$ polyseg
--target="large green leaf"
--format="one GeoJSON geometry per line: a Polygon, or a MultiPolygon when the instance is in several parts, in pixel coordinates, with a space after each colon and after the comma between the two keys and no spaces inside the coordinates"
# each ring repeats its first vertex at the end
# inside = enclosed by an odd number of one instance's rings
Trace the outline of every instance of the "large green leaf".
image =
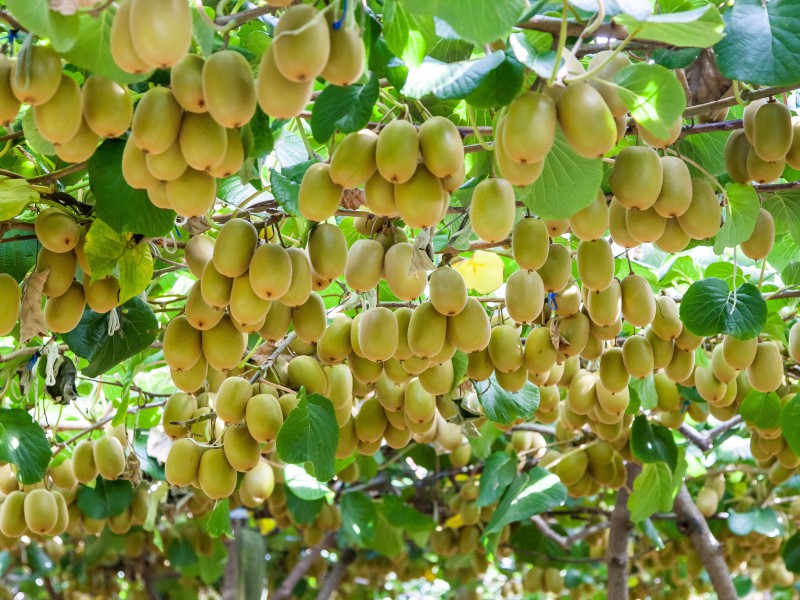
{"type": "Polygon", "coordinates": [[[798,16],[798,6],[796,0],[772,0],[765,2],[758,0],[737,0],[725,14],[725,36],[715,47],[717,64],[722,74],[729,78],[762,85],[790,85],[800,81],[800,20],[798,16]]]}
{"type": "Polygon", "coordinates": [[[481,507],[490,505],[496,503],[501,497],[508,486],[513,481],[517,474],[516,466],[516,461],[509,453],[502,451],[498,451],[490,456],[485,462],[479,486],[479,494],[475,504],[481,507]]]}
{"type": "Polygon", "coordinates": [[[780,423],[784,438],[786,442],[796,455],[800,456],[800,394],[797,394],[787,402],[782,408],[780,414],[780,423]]]}
{"type": "Polygon", "coordinates": [[[42,428],[35,422],[27,411],[20,409],[12,409],[0,408],[0,461],[11,463],[18,467],[17,478],[22,484],[29,485],[41,481],[46,471],[50,461],[51,455],[50,445],[42,428]]]}
{"type": "Polygon", "coordinates": [[[88,161],[88,169],[91,187],[96,201],[97,217],[119,232],[130,232],[155,237],[164,235],[172,228],[175,217],[175,212],[155,207],[149,199],[146,191],[131,188],[123,177],[121,163],[125,142],[118,139],[105,141],[88,161]]]}
{"type": "Polygon", "coordinates": [[[6,273],[10,275],[19,282],[23,280],[28,271],[35,265],[38,248],[38,241],[35,239],[23,239],[16,241],[10,241],[13,237],[28,236],[33,234],[28,230],[13,229],[2,233],[3,243],[0,243],[0,272],[6,273]]]}
{"type": "Polygon", "coordinates": [[[782,406],[781,401],[777,393],[773,392],[766,393],[751,390],[745,397],[739,408],[739,413],[746,423],[760,429],[771,429],[780,426],[782,406]]]}
{"type": "Polygon", "coordinates": [[[368,495],[355,491],[346,493],[342,496],[340,505],[342,524],[342,533],[351,544],[359,546],[367,546],[373,542],[375,538],[378,514],[375,505],[368,495]]]}
{"type": "Polygon", "coordinates": [[[500,531],[506,524],[527,520],[531,517],[563,503],[567,496],[567,491],[556,475],[540,467],[535,467],[526,474],[521,475],[509,486],[504,495],[483,531],[484,536],[500,531]]]}
{"type": "Polygon", "coordinates": [[[536,181],[521,190],[519,197],[534,214],[544,219],[566,219],[588,206],[594,201],[602,180],[603,172],[602,160],[585,158],[576,154],[559,129],[553,147],[545,159],[542,173],[536,181]]]}
{"type": "Polygon", "coordinates": [[[650,423],[645,415],[638,415],[634,420],[631,430],[630,439],[630,446],[634,456],[644,463],[665,462],[673,472],[677,466],[678,452],[671,430],[661,425],[650,423]]]}
{"type": "Polygon", "coordinates": [[[628,500],[628,506],[631,518],[634,523],[642,522],[657,512],[668,512],[672,509],[673,501],[673,476],[669,466],[664,462],[645,463],[641,472],[634,481],[633,490],[628,500]]]}
{"type": "Polygon", "coordinates": [[[785,525],[783,520],[783,516],[778,514],[773,508],[756,508],[740,514],[734,510],[729,511],[728,527],[733,534],[740,536],[748,536],[752,531],[767,537],[778,537],[784,534],[785,530],[785,525]]]}
{"type": "Polygon", "coordinates": [[[120,302],[124,302],[145,290],[153,277],[153,258],[148,245],[136,240],[132,233],[119,233],[107,225],[101,219],[96,219],[86,234],[85,253],[92,271],[92,282],[111,276],[117,279],[120,285],[120,302]]]}
{"type": "Polygon", "coordinates": [[[686,107],[686,96],[682,85],[678,80],[674,72],[662,66],[643,62],[634,64],[624,68],[614,77],[619,94],[637,124],[659,138],[670,138],[670,126],[681,117],[686,107]]]}
{"type": "Polygon", "coordinates": [[[766,322],[767,314],[766,303],[757,287],[748,283],[742,284],[733,293],[722,279],[708,278],[692,284],[683,297],[680,307],[680,318],[689,331],[700,336],[708,336],[723,333],[743,340],[750,339],[758,335],[766,322]]]}
{"type": "Polygon", "coordinates": [[[726,186],[728,200],[727,213],[727,219],[715,237],[714,252],[719,255],[725,248],[735,247],[751,237],[760,211],[760,204],[758,196],[752,185],[734,183],[726,186]]]}
{"type": "Polygon", "coordinates": [[[516,392],[508,392],[499,385],[493,374],[489,380],[477,383],[476,388],[479,393],[479,401],[487,418],[492,421],[507,425],[519,418],[530,419],[538,408],[539,400],[539,389],[530,382],[526,382],[523,388],[516,392]]]}
{"type": "Polygon", "coordinates": [[[622,14],[615,17],[616,22],[626,27],[631,32],[638,30],[636,38],[663,42],[669,45],[681,47],[709,47],[720,41],[723,37],[723,21],[718,9],[709,3],[701,7],[689,11],[655,14],[643,20],[636,19],[633,15],[622,14]]]}
{"type": "Polygon", "coordinates": [[[296,522],[300,524],[310,524],[314,522],[322,507],[325,502],[323,499],[311,500],[304,500],[295,495],[291,490],[286,490],[286,501],[287,507],[296,522]]]}
{"type": "Polygon", "coordinates": [[[217,500],[209,517],[207,525],[207,531],[209,535],[214,538],[219,537],[223,535],[232,536],[233,534],[230,517],[230,512],[229,499],[225,498],[220,500],[217,500]]]}
{"type": "Polygon", "coordinates": [[[146,302],[135,296],[117,308],[121,328],[109,337],[108,332],[109,313],[99,314],[86,308],[77,327],[62,337],[69,347],[76,355],[89,361],[89,365],[81,371],[85,376],[93,377],[104,373],[123,361],[137,354],[149,346],[155,340],[159,325],[154,314],[146,302]]]}
{"type": "Polygon", "coordinates": [[[318,481],[300,466],[292,464],[287,464],[284,469],[284,483],[295,495],[304,500],[315,500],[320,499],[333,494],[329,487],[323,483],[318,481]]]}
{"type": "MultiPolygon", "coordinates": [[[[555,69],[556,53],[552,48],[553,36],[549,33],[528,30],[513,34],[509,37],[509,46],[518,61],[543,78],[549,78],[555,69]]],[[[559,62],[563,64],[563,59],[559,62]]]]}
{"type": "Polygon", "coordinates": [[[776,231],[788,231],[795,245],[800,244],[800,191],[794,190],[787,190],[774,193],[764,198],[762,205],[774,218],[776,225],[776,231]]]}
{"type": "Polygon", "coordinates": [[[407,532],[429,532],[436,528],[436,524],[431,517],[420,512],[405,502],[402,498],[393,495],[383,496],[382,505],[382,511],[389,524],[398,527],[407,532]]]}
{"type": "Polygon", "coordinates": [[[64,15],[58,12],[50,10],[48,0],[6,0],[5,5],[19,23],[31,32],[42,38],[49,39],[52,46],[57,52],[66,52],[73,46],[78,38],[80,26],[78,15],[64,15]]]}
{"type": "Polygon", "coordinates": [[[12,219],[18,215],[32,202],[38,200],[39,195],[25,179],[18,179],[4,178],[0,180],[0,221],[4,221],[12,219]]]}
{"type": "Polygon", "coordinates": [[[448,24],[461,38],[478,45],[487,44],[499,39],[505,39],[521,16],[525,7],[525,0],[494,0],[490,2],[483,0],[401,0],[401,4],[410,12],[435,16],[448,24]]]}
{"type": "Polygon", "coordinates": [[[790,571],[797,574],[800,574],[800,532],[796,532],[788,539],[784,543],[781,552],[782,557],[786,567],[790,571]]]}
{"type": "Polygon", "coordinates": [[[420,98],[431,96],[444,100],[464,99],[476,90],[488,73],[499,67],[505,60],[505,52],[498,50],[489,55],[473,60],[462,61],[453,63],[444,63],[427,57],[418,68],[410,69],[406,82],[401,93],[408,98],[420,98]]]}
{"type": "Polygon", "coordinates": [[[378,78],[374,74],[366,85],[335,86],[331,84],[325,88],[314,103],[310,122],[313,135],[316,140],[322,143],[326,142],[332,136],[336,129],[348,133],[360,130],[368,123],[379,94],[378,78]]]}
{"type": "Polygon", "coordinates": [[[476,107],[491,108],[507,105],[517,96],[523,83],[524,67],[514,56],[511,51],[506,51],[505,58],[498,66],[487,73],[478,86],[466,99],[469,104],[476,107]]]}
{"type": "Polygon", "coordinates": [[[385,43],[391,52],[409,66],[416,67],[420,65],[423,59],[436,41],[435,27],[433,17],[429,14],[415,14],[410,12],[404,7],[405,3],[398,0],[386,0],[382,18],[385,43]]]}
{"type": "Polygon", "coordinates": [[[301,464],[309,461],[313,466],[315,477],[320,481],[329,481],[335,474],[334,463],[339,431],[333,406],[330,400],[318,394],[307,395],[301,391],[297,407],[293,409],[280,429],[277,438],[277,451],[280,458],[286,463],[301,464]]]}
{"type": "Polygon", "coordinates": [[[93,519],[103,519],[121,514],[130,506],[134,496],[134,489],[129,480],[106,480],[98,475],[93,488],[81,484],[77,493],[77,506],[83,514],[93,519]]]}
{"type": "Polygon", "coordinates": [[[271,189],[276,201],[286,214],[292,216],[299,216],[298,200],[300,184],[304,174],[311,165],[318,161],[310,160],[292,166],[279,172],[274,169],[270,169],[270,179],[271,189]]]}
{"type": "Polygon", "coordinates": [[[397,527],[392,526],[384,514],[378,512],[374,537],[370,545],[371,549],[376,551],[384,556],[391,557],[397,556],[404,552],[403,530],[397,527]]]}

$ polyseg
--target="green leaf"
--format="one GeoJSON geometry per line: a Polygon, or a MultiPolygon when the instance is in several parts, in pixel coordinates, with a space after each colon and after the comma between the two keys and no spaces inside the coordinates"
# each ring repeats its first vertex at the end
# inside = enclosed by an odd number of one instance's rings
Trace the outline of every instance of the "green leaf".
{"type": "Polygon", "coordinates": [[[194,549],[193,543],[188,539],[176,538],[169,546],[167,552],[167,558],[172,566],[179,570],[185,567],[195,564],[198,560],[198,556],[194,549]]]}
{"type": "Polygon", "coordinates": [[[270,154],[274,148],[274,135],[269,122],[269,117],[257,106],[255,115],[245,127],[248,127],[252,136],[252,146],[247,154],[250,157],[258,159],[263,158],[270,154]]]}
{"type": "Polygon", "coordinates": [[[668,465],[662,462],[644,464],[642,471],[635,479],[633,485],[633,490],[628,500],[628,505],[632,522],[639,523],[647,519],[657,512],[669,512],[673,504],[672,490],[673,476],[668,465]]]}
{"type": "Polygon", "coordinates": [[[461,38],[478,45],[487,44],[499,39],[505,39],[522,15],[525,8],[525,0],[494,0],[490,2],[483,0],[402,0],[402,4],[412,13],[432,15],[447,23],[461,38]]]}
{"type": "Polygon", "coordinates": [[[660,49],[653,50],[652,57],[655,63],[672,70],[685,68],[692,64],[699,56],[702,50],[699,48],[684,48],[676,50],[660,49]]]}
{"type": "Polygon", "coordinates": [[[759,0],[737,0],[725,14],[725,36],[714,48],[718,67],[722,75],[729,78],[767,86],[789,85],[800,81],[800,22],[797,18],[797,4],[792,0],[772,0],[766,3],[759,0]]]}
{"type": "Polygon", "coordinates": [[[391,557],[400,555],[405,550],[402,530],[389,524],[387,518],[382,514],[378,513],[374,538],[369,547],[384,556],[391,557]]]}
{"type": "Polygon", "coordinates": [[[274,169],[270,169],[270,180],[272,192],[279,206],[290,216],[299,216],[298,199],[299,187],[305,172],[311,165],[318,161],[311,160],[294,165],[290,168],[279,172],[274,169]]]}
{"type": "Polygon", "coordinates": [[[536,181],[522,189],[519,197],[534,214],[544,219],[566,219],[588,206],[594,201],[602,180],[603,172],[602,160],[584,158],[575,153],[559,129],[553,146],[545,159],[542,173],[536,181]]]}
{"type": "Polygon", "coordinates": [[[15,237],[29,236],[33,233],[27,230],[12,229],[3,233],[0,237],[4,242],[0,244],[0,272],[9,274],[18,282],[22,282],[29,270],[35,265],[38,249],[38,241],[34,239],[24,239],[16,241],[9,241],[15,237]]]}
{"type": "Polygon", "coordinates": [[[120,302],[124,302],[145,290],[153,277],[153,259],[148,244],[137,241],[132,233],[119,233],[100,220],[96,218],[86,235],[85,252],[92,271],[91,281],[94,282],[109,276],[116,278],[120,285],[120,302]]]}
{"type": "Polygon", "coordinates": [[[567,491],[556,475],[540,467],[535,467],[526,474],[518,476],[506,491],[488,523],[484,529],[483,535],[486,536],[494,532],[499,532],[506,524],[527,520],[531,517],[564,503],[567,497],[567,491]]]}
{"type": "Polygon", "coordinates": [[[785,529],[785,525],[782,519],[774,509],[770,508],[756,508],[746,512],[738,513],[734,510],[730,510],[727,524],[731,532],[738,536],[746,536],[753,532],[755,532],[767,537],[778,537],[784,534],[785,529]]]}
{"type": "Polygon", "coordinates": [[[795,244],[800,244],[800,193],[796,190],[789,190],[774,193],[764,198],[762,205],[773,217],[776,223],[776,227],[788,231],[795,244]]]}
{"type": "Polygon", "coordinates": [[[291,464],[287,464],[284,469],[284,480],[285,484],[295,495],[304,500],[315,500],[323,498],[332,493],[328,486],[318,481],[312,476],[308,474],[306,470],[299,466],[291,464]]]}
{"type": "Polygon", "coordinates": [[[91,188],[95,198],[97,217],[119,232],[132,232],[151,237],[163,236],[173,227],[175,212],[155,207],[149,199],[146,191],[131,188],[123,177],[121,163],[125,142],[119,139],[103,141],[88,162],[88,169],[91,188]]]}
{"type": "Polygon", "coordinates": [[[454,372],[453,383],[451,387],[451,392],[460,383],[466,374],[468,366],[468,359],[467,354],[459,350],[458,349],[452,358],[453,370],[454,372]]]}
{"type": "Polygon", "coordinates": [[[225,498],[220,500],[217,500],[207,522],[207,531],[210,537],[215,538],[225,535],[233,538],[233,534],[230,517],[230,512],[229,499],[225,498]]]}
{"type": "Polygon", "coordinates": [[[35,151],[43,155],[50,156],[55,155],[55,149],[54,145],[43,137],[39,131],[34,118],[34,111],[29,108],[25,113],[21,122],[26,144],[35,151]]]}
{"type": "Polygon", "coordinates": [[[614,18],[617,23],[627,28],[629,32],[638,31],[635,39],[642,39],[663,42],[669,45],[681,47],[709,47],[720,41],[723,37],[723,21],[718,9],[709,3],[703,6],[689,11],[655,14],[643,20],[639,20],[630,15],[622,14],[614,18]]]}
{"type": "Polygon", "coordinates": [[[327,142],[337,129],[345,133],[361,130],[368,123],[379,94],[378,78],[373,74],[367,84],[363,85],[336,86],[328,85],[314,102],[310,121],[311,129],[315,139],[321,143],[327,142]]]}
{"type": "Polygon", "coordinates": [[[647,410],[652,410],[658,405],[658,395],[656,389],[653,375],[652,374],[642,379],[634,379],[629,382],[629,391],[632,392],[632,402],[638,402],[641,407],[647,410]]]}
{"type": "Polygon", "coordinates": [[[361,492],[347,492],[341,498],[340,508],[342,523],[342,533],[351,544],[362,547],[370,545],[374,541],[375,537],[378,514],[375,506],[370,497],[361,492]]]}
{"type": "Polygon", "coordinates": [[[734,265],[729,262],[720,262],[709,264],[705,269],[703,273],[704,278],[716,277],[725,281],[731,290],[747,281],[742,269],[737,266],[734,271],[734,265]]]}
{"type": "Polygon", "coordinates": [[[468,95],[466,99],[469,104],[476,107],[491,108],[508,105],[517,95],[523,83],[524,67],[514,56],[512,52],[506,51],[504,60],[495,68],[488,72],[474,91],[468,95]]]}
{"type": "Polygon", "coordinates": [[[500,451],[491,455],[485,462],[479,485],[479,494],[476,502],[477,506],[482,507],[496,503],[501,497],[508,486],[514,480],[517,474],[516,461],[506,452],[500,451]]]}
{"type": "Polygon", "coordinates": [[[103,314],[96,313],[87,308],[84,313],[77,327],[62,337],[69,347],[76,355],[89,361],[89,365],[80,371],[86,376],[93,377],[104,373],[123,361],[137,354],[149,346],[155,339],[159,327],[156,317],[148,305],[138,297],[134,297],[117,308],[121,329],[112,336],[108,336],[108,327],[109,313],[103,314]]]}
{"type": "MultiPolygon", "coordinates": [[[[677,142],[679,152],[685,157],[698,163],[707,171],[716,176],[720,176],[726,173],[726,168],[724,158],[724,151],[729,134],[725,132],[712,132],[702,135],[693,135],[687,136],[677,142]]],[[[687,164],[692,176],[706,177],[706,175],[700,171],[692,164],[687,164]]]]}
{"type": "Polygon", "coordinates": [[[519,418],[530,419],[538,408],[539,400],[539,389],[530,382],[526,382],[523,388],[517,392],[508,392],[499,385],[493,374],[489,380],[475,384],[479,394],[479,401],[487,418],[492,421],[507,425],[519,418]]]}
{"type": "Polygon", "coordinates": [[[277,452],[283,462],[297,464],[311,462],[314,468],[314,475],[320,481],[329,481],[335,474],[334,463],[339,431],[333,406],[330,400],[318,394],[307,395],[301,392],[297,407],[292,410],[280,429],[277,438],[277,452]]]}
{"type": "Polygon", "coordinates": [[[757,287],[748,283],[740,285],[735,292],[730,291],[727,284],[723,280],[715,278],[708,278],[692,284],[683,297],[680,307],[680,318],[684,325],[695,335],[708,336],[723,333],[742,340],[750,339],[758,335],[766,322],[767,314],[766,303],[757,287]]]}
{"type": "MultiPolygon", "coordinates": [[[[635,18],[641,20],[647,19],[652,14],[652,4],[650,0],[604,0],[603,5],[606,16],[614,16],[623,13],[630,15],[635,18]]],[[[598,0],[569,0],[570,4],[586,12],[595,13],[599,12],[599,4],[598,0]]]]}
{"type": "Polygon", "coordinates": [[[780,414],[780,423],[784,438],[786,442],[796,455],[800,456],[800,394],[797,394],[787,402],[782,408],[780,414]]]}
{"type": "Polygon", "coordinates": [[[407,98],[420,98],[431,96],[444,100],[463,99],[476,90],[487,74],[498,67],[505,59],[505,52],[498,50],[487,56],[473,60],[461,61],[453,63],[444,63],[427,57],[419,67],[410,69],[406,82],[400,93],[407,98]]]}
{"type": "Polygon", "coordinates": [[[42,480],[50,462],[51,454],[50,445],[42,429],[26,410],[0,408],[0,461],[11,463],[18,466],[17,479],[24,485],[34,484],[42,480]]]}
{"type": "Polygon", "coordinates": [[[134,489],[129,480],[106,480],[98,475],[93,488],[85,485],[80,485],[77,494],[77,506],[83,514],[93,519],[103,519],[121,514],[130,506],[134,496],[134,489]]]}
{"type": "Polygon", "coordinates": [[[624,68],[615,75],[615,80],[619,94],[637,124],[659,138],[668,138],[670,134],[670,126],[680,119],[686,107],[686,96],[682,85],[672,71],[659,65],[642,62],[624,68]]]}
{"type": "Polygon", "coordinates": [[[39,195],[25,179],[16,179],[4,178],[0,180],[0,221],[6,221],[12,219],[17,216],[31,203],[39,199],[39,195]]]}
{"type": "Polygon", "coordinates": [[[304,500],[296,496],[291,490],[286,490],[287,507],[296,522],[300,524],[310,524],[314,522],[322,507],[324,500],[320,499],[310,501],[304,500]]]}
{"type": "Polygon", "coordinates": [[[410,66],[415,67],[419,66],[430,48],[434,45],[436,38],[435,27],[433,17],[428,14],[412,14],[403,7],[405,3],[397,0],[386,0],[382,17],[385,42],[389,50],[397,57],[410,66]]]}
{"type": "Polygon", "coordinates": [[[630,445],[634,456],[644,463],[665,462],[673,472],[677,466],[678,452],[671,430],[661,425],[650,423],[645,415],[638,415],[634,420],[631,430],[630,445]]]}
{"type": "Polygon", "coordinates": [[[800,574],[800,532],[796,532],[784,542],[781,552],[782,557],[786,567],[790,571],[797,574],[800,574]]]}
{"type": "MultiPolygon", "coordinates": [[[[215,31],[196,7],[192,7],[192,25],[193,37],[203,58],[208,59],[213,50],[213,44],[215,31]]],[[[214,20],[214,10],[208,7],[205,11],[210,19],[214,20]]]]}
{"type": "Polygon", "coordinates": [[[749,239],[753,232],[760,210],[760,203],[758,195],[752,185],[734,183],[726,186],[726,191],[728,199],[727,213],[727,219],[715,237],[714,254],[721,254],[724,248],[734,247],[749,239]]]}
{"type": "Polygon", "coordinates": [[[382,502],[382,511],[388,523],[405,531],[410,532],[428,532],[436,528],[436,524],[429,516],[422,513],[410,506],[398,496],[388,495],[383,497],[382,502]]]}
{"type": "Polygon", "coordinates": [[[246,528],[242,528],[236,535],[239,554],[240,576],[238,581],[236,598],[248,599],[261,597],[262,592],[265,588],[266,571],[264,558],[267,552],[266,538],[258,531],[246,528]]]}
{"type": "MultiPolygon", "coordinates": [[[[509,39],[509,45],[517,60],[543,78],[549,78],[555,69],[555,63],[557,55],[555,51],[551,50],[553,37],[548,33],[527,30],[523,32],[512,34],[509,39]]],[[[561,59],[559,66],[564,63],[561,59]]]]}
{"type": "Polygon", "coordinates": [[[142,81],[149,77],[150,73],[136,74],[127,73],[117,66],[111,54],[110,45],[110,35],[111,27],[116,10],[108,8],[101,12],[99,16],[95,17],[87,13],[80,14],[79,23],[79,31],[76,41],[70,50],[64,53],[64,58],[74,65],[123,84],[127,84],[142,81]]]}
{"type": "Polygon", "coordinates": [[[760,429],[772,429],[779,426],[781,419],[782,404],[778,395],[774,392],[765,393],[751,390],[745,397],[739,408],[739,413],[747,424],[760,429]]]}
{"type": "Polygon", "coordinates": [[[64,15],[56,11],[50,11],[48,0],[7,0],[5,4],[16,20],[29,31],[42,38],[49,39],[54,50],[60,53],[68,51],[75,43],[78,38],[80,25],[78,15],[64,15]]]}

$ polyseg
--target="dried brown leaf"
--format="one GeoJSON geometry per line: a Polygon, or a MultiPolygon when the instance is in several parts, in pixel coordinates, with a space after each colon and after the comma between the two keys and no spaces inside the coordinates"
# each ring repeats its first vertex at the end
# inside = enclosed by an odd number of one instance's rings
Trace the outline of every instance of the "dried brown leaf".
{"type": "Polygon", "coordinates": [[[20,313],[20,343],[24,344],[34,337],[42,337],[47,334],[48,328],[45,322],[42,305],[43,291],[50,269],[48,268],[40,272],[33,273],[23,282],[20,313]]]}

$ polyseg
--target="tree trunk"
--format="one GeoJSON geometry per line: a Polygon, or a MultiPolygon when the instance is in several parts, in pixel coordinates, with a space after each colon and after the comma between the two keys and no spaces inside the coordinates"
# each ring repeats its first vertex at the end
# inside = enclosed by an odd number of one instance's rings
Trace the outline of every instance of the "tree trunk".
{"type": "Polygon", "coordinates": [[[627,504],[634,481],[641,471],[641,467],[638,463],[628,462],[626,467],[627,475],[625,486],[618,490],[615,506],[612,514],[607,554],[608,574],[608,597],[617,600],[628,600],[628,585],[629,567],[628,544],[630,534],[633,528],[627,504]]]}

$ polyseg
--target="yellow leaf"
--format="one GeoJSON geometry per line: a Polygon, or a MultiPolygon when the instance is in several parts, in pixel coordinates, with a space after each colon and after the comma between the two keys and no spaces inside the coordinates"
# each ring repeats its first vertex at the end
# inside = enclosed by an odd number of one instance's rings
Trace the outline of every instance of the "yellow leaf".
{"type": "Polygon", "coordinates": [[[468,288],[483,294],[487,294],[496,290],[503,284],[504,265],[502,259],[496,254],[478,249],[471,257],[452,265],[462,275],[468,288]]]}
{"type": "Polygon", "coordinates": [[[430,567],[427,568],[425,572],[424,577],[427,581],[431,582],[436,581],[437,577],[436,575],[430,567]]]}
{"type": "Polygon", "coordinates": [[[460,513],[457,514],[449,518],[445,523],[445,527],[456,529],[464,526],[464,522],[460,513]]]}
{"type": "Polygon", "coordinates": [[[276,528],[276,523],[274,519],[268,518],[258,519],[258,524],[261,535],[266,535],[272,531],[276,528]]]}

